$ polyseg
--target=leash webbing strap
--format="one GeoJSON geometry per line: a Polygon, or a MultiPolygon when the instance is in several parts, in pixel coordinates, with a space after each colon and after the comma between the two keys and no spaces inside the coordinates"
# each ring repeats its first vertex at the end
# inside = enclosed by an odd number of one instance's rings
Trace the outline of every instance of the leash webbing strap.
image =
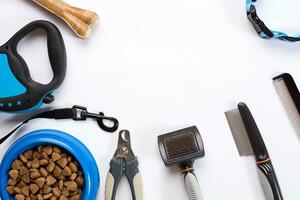
{"type": "Polygon", "coordinates": [[[97,122],[100,128],[105,131],[110,132],[115,132],[118,128],[119,124],[117,119],[112,117],[107,117],[102,113],[96,114],[87,112],[87,108],[80,106],[74,106],[71,108],[55,109],[42,112],[32,116],[24,121],[16,127],[10,132],[0,139],[0,144],[1,144],[7,140],[14,133],[24,125],[30,121],[34,119],[42,118],[47,119],[53,119],[57,120],[64,119],[72,119],[76,121],[82,121],[88,119],[86,118],[91,118],[96,119],[97,122]],[[112,122],[112,126],[108,126],[104,124],[104,120],[112,122]]]}

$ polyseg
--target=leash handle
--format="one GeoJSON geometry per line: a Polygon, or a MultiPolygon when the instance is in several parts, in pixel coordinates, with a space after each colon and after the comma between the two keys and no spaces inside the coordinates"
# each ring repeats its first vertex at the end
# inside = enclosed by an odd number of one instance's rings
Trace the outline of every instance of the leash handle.
{"type": "Polygon", "coordinates": [[[87,112],[87,109],[84,107],[75,105],[71,108],[55,109],[47,111],[42,112],[31,117],[24,121],[10,132],[0,139],[0,145],[4,142],[18,130],[24,125],[28,122],[34,119],[42,118],[47,119],[53,119],[57,120],[64,119],[72,119],[76,121],[80,121],[87,120],[87,118],[92,118],[96,120],[98,124],[101,129],[107,132],[114,132],[118,129],[119,125],[119,123],[117,119],[112,117],[108,117],[103,114],[105,113],[96,114],[87,112]],[[106,125],[103,121],[110,121],[112,125],[110,126],[106,125]]]}
{"type": "MultiPolygon", "coordinates": [[[[24,72],[27,79],[31,79],[30,77],[29,70],[24,60],[17,51],[17,46],[20,41],[29,34],[37,29],[41,28],[46,31],[47,35],[47,44],[49,60],[54,74],[52,81],[48,85],[47,83],[46,87],[53,89],[51,90],[56,89],[58,85],[62,83],[65,77],[66,71],[66,52],[64,42],[61,34],[58,28],[52,23],[47,21],[42,20],[38,20],[30,23],[24,27],[12,36],[10,40],[5,44],[11,50],[15,57],[10,58],[15,62],[20,61],[23,66],[25,66],[24,72]]],[[[35,82],[35,84],[46,86],[42,84],[35,82]]],[[[22,72],[19,72],[18,75],[21,76],[22,72]]],[[[16,71],[13,72],[17,73],[16,71]]]]}
{"type": "Polygon", "coordinates": [[[55,25],[48,21],[38,20],[30,23],[13,35],[4,45],[0,46],[0,67],[1,73],[5,78],[0,79],[0,110],[7,112],[29,112],[36,109],[45,103],[48,104],[54,101],[54,97],[52,94],[61,84],[65,78],[66,70],[66,52],[64,42],[61,33],[55,25]],[[17,46],[22,39],[35,30],[40,28],[46,31],[47,39],[48,56],[53,74],[53,78],[48,84],[44,84],[34,81],[31,77],[29,69],[25,61],[17,51],[17,46]]]}

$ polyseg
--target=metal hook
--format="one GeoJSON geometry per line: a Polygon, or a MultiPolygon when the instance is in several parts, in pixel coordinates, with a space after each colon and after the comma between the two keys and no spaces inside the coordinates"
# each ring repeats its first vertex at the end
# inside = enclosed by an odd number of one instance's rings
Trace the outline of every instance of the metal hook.
{"type": "Polygon", "coordinates": [[[89,113],[85,107],[78,106],[74,106],[72,110],[73,118],[75,120],[85,120],[88,118],[96,119],[97,122],[100,128],[105,131],[110,132],[114,132],[118,129],[119,125],[119,123],[117,119],[113,117],[109,117],[105,116],[103,112],[98,113],[100,114],[93,113],[89,113]],[[112,124],[112,126],[108,126],[103,122],[106,121],[113,123],[112,124]]]}
{"type": "Polygon", "coordinates": [[[99,115],[102,116],[97,119],[97,124],[98,122],[99,127],[108,132],[114,132],[118,129],[119,125],[119,123],[117,119],[112,117],[107,117],[103,114],[105,113],[100,112],[99,115]],[[113,125],[111,126],[107,126],[104,122],[104,121],[108,121],[112,122],[113,125]]]}

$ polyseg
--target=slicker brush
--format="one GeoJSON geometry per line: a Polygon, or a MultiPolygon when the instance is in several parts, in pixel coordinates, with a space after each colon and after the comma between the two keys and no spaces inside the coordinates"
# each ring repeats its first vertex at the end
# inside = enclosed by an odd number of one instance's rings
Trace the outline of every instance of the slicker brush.
{"type": "Polygon", "coordinates": [[[203,142],[200,134],[196,126],[192,126],[184,129],[158,136],[158,144],[161,156],[164,162],[167,167],[174,166],[178,166],[183,174],[189,200],[201,200],[203,199],[198,181],[194,173],[194,169],[193,164],[195,160],[199,158],[204,157],[205,154],[203,142]]]}

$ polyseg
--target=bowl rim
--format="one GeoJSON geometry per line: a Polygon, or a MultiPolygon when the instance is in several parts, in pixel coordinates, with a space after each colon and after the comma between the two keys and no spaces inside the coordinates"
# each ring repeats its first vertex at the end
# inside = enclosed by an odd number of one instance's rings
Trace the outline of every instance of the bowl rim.
{"type": "Polygon", "coordinates": [[[73,136],[65,132],[57,130],[51,129],[42,129],[30,132],[19,138],[9,147],[2,159],[0,166],[0,198],[3,200],[13,200],[14,198],[8,194],[6,190],[8,177],[8,172],[11,166],[12,161],[18,158],[19,155],[24,152],[34,148],[41,145],[52,145],[60,147],[65,150],[70,154],[77,160],[81,167],[83,172],[85,181],[82,195],[82,199],[96,199],[100,183],[99,169],[95,160],[93,156],[87,147],[80,141],[73,136]]]}

